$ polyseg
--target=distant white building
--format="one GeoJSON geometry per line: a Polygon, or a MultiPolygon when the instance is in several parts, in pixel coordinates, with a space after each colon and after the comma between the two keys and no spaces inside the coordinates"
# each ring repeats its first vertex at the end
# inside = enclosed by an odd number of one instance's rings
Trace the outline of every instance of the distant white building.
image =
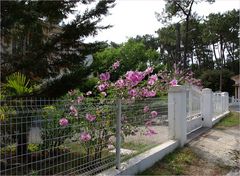
{"type": "Polygon", "coordinates": [[[93,55],[91,54],[89,55],[88,55],[85,57],[84,64],[86,67],[90,66],[93,62],[93,55]]]}
{"type": "Polygon", "coordinates": [[[230,78],[234,81],[235,81],[235,84],[233,85],[235,88],[235,98],[240,99],[240,74],[238,75],[236,75],[230,78]]]}

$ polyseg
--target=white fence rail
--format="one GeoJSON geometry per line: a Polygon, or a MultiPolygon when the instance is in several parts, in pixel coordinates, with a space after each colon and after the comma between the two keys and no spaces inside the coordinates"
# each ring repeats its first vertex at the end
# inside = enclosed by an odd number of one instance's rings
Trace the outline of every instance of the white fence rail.
{"type": "Polygon", "coordinates": [[[229,105],[229,97],[227,92],[224,92],[220,93],[213,93],[213,99],[212,97],[213,107],[213,114],[212,119],[215,120],[217,119],[219,115],[223,114],[224,112],[228,111],[229,105]]]}
{"type": "Polygon", "coordinates": [[[174,107],[169,106],[168,111],[169,113],[168,118],[169,116],[170,128],[172,125],[174,129],[172,132],[172,137],[179,140],[182,146],[186,141],[186,136],[199,129],[202,127],[206,127],[210,128],[217,122],[225,115],[229,112],[229,97],[227,92],[213,93],[211,89],[207,89],[200,90],[195,87],[185,86],[176,86],[170,88],[168,98],[169,96],[169,101],[173,103],[174,107]],[[170,124],[173,123],[173,125],[170,124]]]}
{"type": "Polygon", "coordinates": [[[202,102],[202,92],[197,88],[193,86],[189,86],[185,89],[187,89],[187,96],[186,94],[187,102],[187,134],[189,134],[193,132],[202,127],[203,122],[202,119],[201,104],[202,106],[201,100],[202,102]]]}
{"type": "Polygon", "coordinates": [[[238,99],[233,96],[231,97],[229,97],[229,105],[234,106],[240,106],[240,99],[238,99]]]}

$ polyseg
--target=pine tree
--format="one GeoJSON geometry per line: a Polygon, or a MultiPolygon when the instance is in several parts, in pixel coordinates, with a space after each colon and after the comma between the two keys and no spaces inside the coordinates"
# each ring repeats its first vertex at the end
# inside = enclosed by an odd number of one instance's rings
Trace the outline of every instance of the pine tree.
{"type": "Polygon", "coordinates": [[[78,68],[81,67],[86,55],[94,52],[98,49],[99,43],[85,43],[83,38],[96,35],[98,31],[111,27],[110,25],[106,26],[100,26],[99,23],[104,16],[108,15],[109,11],[114,5],[114,0],[100,0],[96,2],[93,0],[80,0],[70,1],[66,0],[60,1],[38,1],[23,0],[19,1],[1,1],[1,56],[1,79],[4,80],[6,76],[14,72],[19,71],[27,75],[33,80],[39,81],[45,78],[58,75],[60,70],[64,68],[73,71],[78,68]],[[69,14],[74,14],[74,19],[70,22],[64,25],[63,20],[67,18],[69,14]],[[85,9],[80,12],[76,11],[76,7],[80,8],[84,7],[85,9]],[[89,7],[88,5],[94,5],[94,7],[90,9],[85,7],[89,7]],[[13,46],[10,52],[9,50],[9,46],[13,46]]]}

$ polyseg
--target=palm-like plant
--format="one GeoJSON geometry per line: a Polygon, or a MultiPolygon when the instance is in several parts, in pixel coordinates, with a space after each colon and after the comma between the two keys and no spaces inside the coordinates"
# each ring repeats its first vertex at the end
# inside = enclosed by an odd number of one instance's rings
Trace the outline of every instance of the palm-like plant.
{"type": "MultiPolygon", "coordinates": [[[[30,118],[32,114],[28,111],[26,111],[26,107],[27,108],[22,100],[13,99],[10,101],[6,101],[6,103],[2,105],[5,108],[0,108],[1,112],[0,113],[2,121],[4,120],[4,132],[7,133],[13,137],[14,136],[16,137],[17,147],[17,154],[20,156],[26,156],[27,152],[27,133],[30,127],[31,122],[30,118]],[[15,124],[14,131],[7,132],[6,128],[13,124],[15,124]],[[10,103],[16,107],[15,109],[7,109],[8,107],[8,103],[10,103]],[[14,111],[13,112],[15,113],[9,113],[10,112],[14,111]],[[18,134],[15,133],[18,131],[18,134]],[[7,115],[9,114],[9,118],[7,115]],[[25,118],[20,118],[23,117],[25,118]]],[[[19,72],[17,72],[12,74],[6,78],[6,82],[3,86],[4,93],[8,96],[18,97],[23,96],[29,94],[33,92],[33,88],[30,84],[30,80],[26,78],[26,76],[19,72]]]]}
{"type": "Polygon", "coordinates": [[[26,76],[19,72],[17,72],[12,74],[6,78],[7,82],[4,86],[4,87],[9,95],[19,96],[27,94],[32,93],[33,89],[33,87],[29,85],[30,81],[30,80],[27,79],[26,76]]]}

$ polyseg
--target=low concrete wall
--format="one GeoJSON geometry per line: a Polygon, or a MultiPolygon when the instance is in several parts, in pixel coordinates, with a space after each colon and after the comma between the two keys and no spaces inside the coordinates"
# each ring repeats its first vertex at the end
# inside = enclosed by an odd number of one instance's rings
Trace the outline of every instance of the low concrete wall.
{"type": "Polygon", "coordinates": [[[212,124],[215,125],[217,123],[224,117],[230,113],[230,111],[226,111],[226,112],[220,115],[215,117],[215,118],[212,119],[212,124]]]}
{"type": "Polygon", "coordinates": [[[121,168],[122,169],[118,170],[114,168],[109,169],[97,175],[100,176],[106,176],[125,175],[133,175],[143,171],[149,168],[155,164],[155,163],[161,159],[166,155],[174,150],[179,146],[179,142],[174,140],[170,140],[162,144],[136,156],[125,162],[121,163],[121,168]]]}

